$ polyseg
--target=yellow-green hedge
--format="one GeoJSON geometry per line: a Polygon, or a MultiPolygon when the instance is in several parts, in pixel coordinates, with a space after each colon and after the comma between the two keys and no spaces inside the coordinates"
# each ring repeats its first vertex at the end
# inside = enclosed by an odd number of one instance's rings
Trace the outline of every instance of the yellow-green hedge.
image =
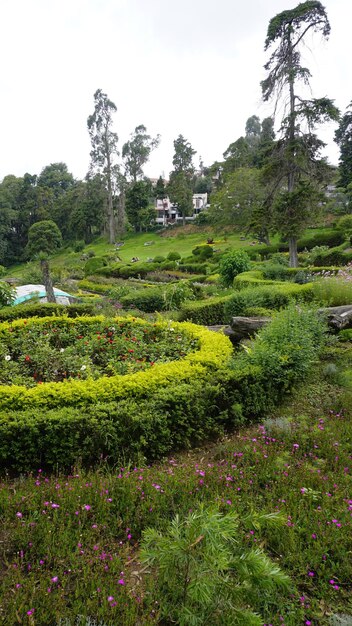
{"type": "MultiPolygon", "coordinates": [[[[149,370],[123,376],[106,377],[96,380],[72,381],[68,380],[60,383],[44,383],[33,388],[27,388],[23,386],[0,386],[0,409],[26,409],[32,406],[41,406],[45,409],[56,407],[81,406],[92,403],[120,399],[124,397],[136,396],[145,397],[152,393],[159,388],[206,377],[209,371],[225,365],[230,359],[232,351],[232,346],[228,338],[219,333],[214,333],[191,323],[182,323],[172,322],[172,326],[176,331],[185,332],[190,336],[199,340],[199,350],[191,353],[181,360],[163,364],[157,364],[149,370]]],[[[58,325],[73,325],[78,323],[91,324],[104,320],[104,316],[77,318],[73,319],[61,316],[46,318],[34,318],[27,320],[17,320],[0,324],[0,335],[11,327],[14,328],[36,324],[54,323],[58,325]]],[[[114,318],[115,323],[130,321],[136,324],[145,326],[149,322],[135,318],[114,318]]],[[[157,322],[158,326],[168,327],[171,323],[157,322]]]]}

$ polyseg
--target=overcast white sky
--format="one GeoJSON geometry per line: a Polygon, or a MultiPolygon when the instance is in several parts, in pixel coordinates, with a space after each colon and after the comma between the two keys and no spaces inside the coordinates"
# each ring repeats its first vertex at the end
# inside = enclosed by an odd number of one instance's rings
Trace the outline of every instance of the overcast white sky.
{"type": "MultiPolygon", "coordinates": [[[[9,173],[20,176],[27,172],[37,175],[48,163],[64,161],[75,177],[83,178],[88,168],[90,145],[86,124],[87,116],[93,112],[93,94],[100,87],[117,106],[114,129],[119,133],[121,147],[136,126],[143,123],[152,135],[160,133],[162,140],[146,169],[146,174],[156,177],[171,170],[173,141],[181,132],[197,151],[194,163],[198,165],[200,155],[206,165],[220,158],[228,145],[244,133],[246,119],[254,114],[262,118],[270,114],[272,109],[261,103],[260,81],[265,77],[263,67],[268,55],[262,51],[269,21],[277,13],[297,6],[298,0],[129,0],[0,0],[0,24],[1,87],[0,108],[1,134],[0,180],[9,173]]],[[[325,0],[324,4],[331,24],[331,37],[326,43],[318,35],[309,40],[304,59],[313,74],[313,97],[331,96],[343,113],[352,98],[351,42],[352,0],[325,0]]],[[[319,135],[329,144],[326,153],[333,164],[338,162],[338,150],[333,141],[334,125],[319,135]]]]}

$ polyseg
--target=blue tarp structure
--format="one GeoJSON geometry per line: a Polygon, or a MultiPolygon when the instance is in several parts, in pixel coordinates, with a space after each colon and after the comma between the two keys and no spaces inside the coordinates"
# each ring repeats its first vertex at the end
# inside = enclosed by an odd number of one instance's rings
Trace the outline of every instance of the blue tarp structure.
{"type": "MultiPolygon", "coordinates": [[[[32,299],[38,299],[42,302],[47,302],[46,296],[45,285],[37,285],[29,284],[16,287],[15,292],[15,300],[13,301],[13,305],[16,305],[32,299]]],[[[77,299],[77,298],[66,292],[56,288],[54,288],[54,293],[56,300],[58,304],[69,304],[77,299]]]]}

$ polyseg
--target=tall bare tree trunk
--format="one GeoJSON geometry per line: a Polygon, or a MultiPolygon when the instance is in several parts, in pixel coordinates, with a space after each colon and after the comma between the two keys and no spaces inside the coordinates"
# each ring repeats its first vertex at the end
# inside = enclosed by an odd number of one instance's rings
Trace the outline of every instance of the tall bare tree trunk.
{"type": "Polygon", "coordinates": [[[125,201],[126,197],[125,190],[124,186],[122,186],[120,191],[119,202],[118,200],[117,222],[117,232],[120,238],[124,233],[125,231],[125,201]]]}
{"type": "Polygon", "coordinates": [[[41,260],[40,263],[42,272],[44,287],[45,285],[46,297],[48,302],[56,303],[56,299],[54,293],[53,285],[52,280],[50,274],[49,264],[48,260],[41,260]]]}
{"type": "MultiPolygon", "coordinates": [[[[292,43],[290,38],[289,43],[288,60],[289,72],[289,88],[290,104],[289,127],[289,140],[290,148],[288,182],[288,193],[293,192],[295,187],[295,158],[294,154],[295,132],[295,105],[294,84],[293,61],[292,57],[293,53],[292,43]]],[[[297,237],[292,234],[289,238],[289,255],[290,267],[298,267],[297,237]]]]}

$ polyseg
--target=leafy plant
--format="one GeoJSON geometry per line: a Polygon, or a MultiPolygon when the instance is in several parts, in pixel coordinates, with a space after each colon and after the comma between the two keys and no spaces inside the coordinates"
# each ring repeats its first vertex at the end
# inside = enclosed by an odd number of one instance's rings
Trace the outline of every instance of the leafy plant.
{"type": "Polygon", "coordinates": [[[246,252],[239,250],[235,251],[232,251],[225,255],[220,259],[219,267],[219,271],[222,281],[225,286],[229,286],[232,285],[234,279],[237,275],[250,269],[250,260],[248,255],[246,252]]]}
{"type": "Polygon", "coordinates": [[[183,520],[177,514],[163,534],[154,528],[149,528],[143,532],[141,559],[150,566],[156,578],[156,593],[160,603],[162,616],[182,626],[205,626],[209,624],[221,626],[262,626],[263,621],[253,607],[257,609],[260,596],[267,596],[275,586],[289,588],[289,579],[274,562],[269,559],[261,549],[250,548],[243,543],[244,528],[247,524],[258,527],[264,524],[280,524],[283,520],[277,515],[253,514],[241,519],[234,511],[224,514],[215,509],[202,507],[191,513],[183,520]]]}

